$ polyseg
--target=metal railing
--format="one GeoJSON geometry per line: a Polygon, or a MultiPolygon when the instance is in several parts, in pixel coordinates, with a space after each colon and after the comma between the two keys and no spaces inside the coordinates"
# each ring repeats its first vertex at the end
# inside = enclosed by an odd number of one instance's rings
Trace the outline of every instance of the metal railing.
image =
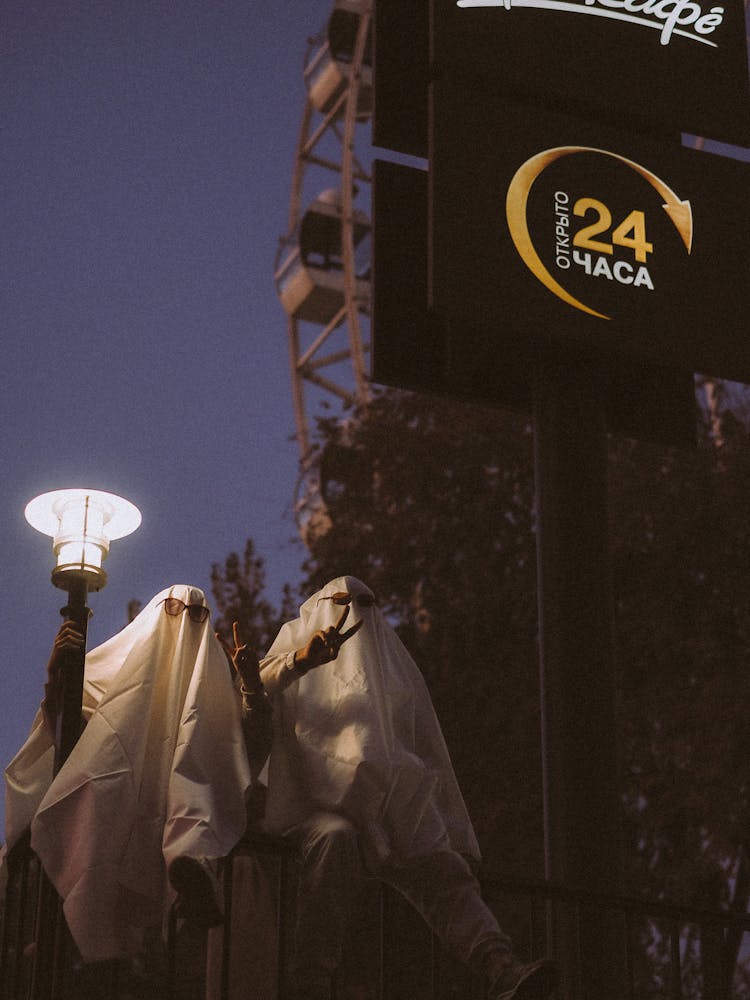
{"type": "MultiPolygon", "coordinates": [[[[291,941],[296,857],[282,839],[253,834],[244,839],[226,861],[224,879],[225,924],[207,933],[192,931],[170,914],[165,958],[148,968],[120,962],[99,963],[95,968],[76,961],[72,943],[56,952],[64,957],[65,968],[57,968],[47,995],[33,992],[40,866],[26,839],[11,852],[2,927],[0,963],[0,1000],[78,1000],[83,996],[104,1000],[277,1000],[283,996],[291,941]]],[[[587,996],[585,954],[575,947],[582,923],[615,918],[621,931],[626,1000],[743,1000],[750,997],[750,915],[568,888],[544,882],[491,877],[482,880],[484,895],[526,959],[548,952],[553,915],[573,929],[574,946],[566,955],[564,1000],[587,996]]],[[[410,975],[409,1000],[481,1000],[481,984],[445,956],[430,933],[393,891],[373,882],[371,910],[362,914],[367,926],[353,961],[364,984],[350,992],[345,984],[340,987],[339,1000],[353,996],[384,1000],[405,996],[403,978],[410,975]],[[412,950],[403,951],[408,936],[413,936],[412,950]]]]}
{"type": "Polygon", "coordinates": [[[532,957],[548,949],[550,913],[556,906],[573,929],[567,992],[571,1000],[586,994],[585,958],[580,946],[582,923],[586,920],[617,919],[621,929],[620,941],[625,970],[625,995],[628,1000],[743,1000],[750,997],[750,914],[571,888],[546,882],[490,877],[483,882],[485,897],[499,914],[508,912],[508,900],[514,900],[524,914],[520,921],[525,930],[527,953],[532,957]]]}

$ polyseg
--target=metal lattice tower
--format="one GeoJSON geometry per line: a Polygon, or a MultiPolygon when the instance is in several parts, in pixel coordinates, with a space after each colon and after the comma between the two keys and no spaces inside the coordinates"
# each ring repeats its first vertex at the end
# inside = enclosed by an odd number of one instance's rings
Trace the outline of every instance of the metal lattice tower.
{"type": "Polygon", "coordinates": [[[372,106],[372,73],[370,53],[371,2],[367,0],[336,0],[322,37],[310,41],[303,71],[306,94],[292,180],[287,232],[281,240],[275,268],[276,288],[286,313],[296,435],[301,469],[294,509],[300,534],[306,543],[327,529],[328,523],[316,469],[313,436],[315,414],[321,407],[342,409],[369,400],[370,222],[368,214],[371,179],[369,164],[364,167],[357,152],[357,129],[370,118],[372,106]]]}

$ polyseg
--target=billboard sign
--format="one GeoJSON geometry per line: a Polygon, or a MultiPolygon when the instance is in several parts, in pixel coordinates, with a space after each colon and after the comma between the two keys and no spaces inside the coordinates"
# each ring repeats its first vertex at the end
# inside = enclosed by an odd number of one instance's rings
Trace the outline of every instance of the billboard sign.
{"type": "Polygon", "coordinates": [[[645,130],[651,128],[672,136],[688,133],[750,147],[750,97],[744,0],[556,0],[432,0],[433,78],[450,79],[499,94],[513,94],[550,106],[645,130]]]}
{"type": "Polygon", "coordinates": [[[482,98],[469,91],[435,85],[434,144],[430,166],[429,304],[439,314],[462,317],[523,349],[543,338],[603,355],[612,352],[659,364],[750,382],[750,339],[746,333],[750,294],[750,237],[750,165],[611,128],[573,117],[482,98]]]}
{"type": "Polygon", "coordinates": [[[550,341],[514,340],[505,318],[501,325],[474,322],[460,309],[449,315],[428,309],[427,252],[428,228],[428,176],[425,171],[376,159],[374,169],[373,378],[381,383],[525,410],[531,406],[533,373],[538,364],[570,365],[604,385],[607,425],[611,430],[641,438],[650,438],[685,447],[694,441],[695,425],[693,372],[652,365],[618,355],[614,364],[610,355],[597,364],[588,354],[577,354],[568,346],[563,353],[550,341]]]}

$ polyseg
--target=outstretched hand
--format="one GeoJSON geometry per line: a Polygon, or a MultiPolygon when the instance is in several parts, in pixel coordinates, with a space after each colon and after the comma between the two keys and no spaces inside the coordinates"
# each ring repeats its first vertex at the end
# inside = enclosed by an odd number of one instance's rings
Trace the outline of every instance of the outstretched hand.
{"type": "Polygon", "coordinates": [[[347,604],[335,625],[316,631],[310,638],[304,647],[295,652],[295,665],[299,673],[304,674],[310,670],[336,659],[343,643],[356,634],[364,623],[363,618],[342,634],[341,629],[349,614],[350,606],[347,604]]]}
{"type": "Polygon", "coordinates": [[[242,685],[247,691],[256,691],[262,688],[259,671],[259,662],[256,654],[250,650],[247,644],[241,642],[239,634],[239,623],[235,621],[232,625],[232,646],[216,631],[216,636],[223,648],[235,672],[239,675],[242,685]]]}

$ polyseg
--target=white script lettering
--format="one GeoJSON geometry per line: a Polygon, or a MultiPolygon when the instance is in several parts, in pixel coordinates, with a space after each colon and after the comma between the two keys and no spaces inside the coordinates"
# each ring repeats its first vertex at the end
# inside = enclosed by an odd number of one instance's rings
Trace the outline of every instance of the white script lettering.
{"type": "Polygon", "coordinates": [[[481,7],[525,7],[594,15],[641,25],[659,30],[661,45],[666,46],[676,35],[717,48],[716,43],[704,37],[712,33],[722,24],[725,8],[721,6],[712,6],[707,14],[696,0],[581,0],[498,0],[457,0],[457,6],[464,8],[481,7]]]}

